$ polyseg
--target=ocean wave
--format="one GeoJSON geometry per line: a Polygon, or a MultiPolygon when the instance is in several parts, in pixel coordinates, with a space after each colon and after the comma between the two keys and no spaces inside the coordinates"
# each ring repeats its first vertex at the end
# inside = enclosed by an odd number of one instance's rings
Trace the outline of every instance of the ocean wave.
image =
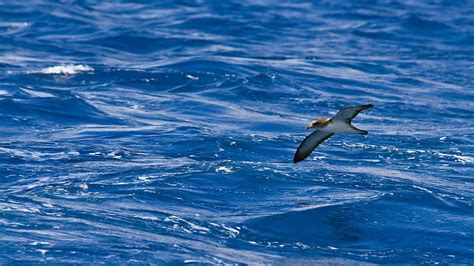
{"type": "Polygon", "coordinates": [[[312,3],[291,3],[283,1],[171,1],[161,2],[141,1],[113,2],[97,1],[0,1],[0,149],[1,264],[73,263],[152,264],[294,264],[298,263],[453,264],[471,264],[474,140],[473,129],[473,4],[466,0],[461,3],[422,1],[384,1],[373,3],[349,1],[320,1],[312,3]],[[304,129],[310,120],[334,115],[341,108],[368,103],[376,105],[354,119],[354,125],[369,132],[366,136],[336,135],[319,146],[303,163],[291,162],[297,145],[311,132],[304,129]]]}

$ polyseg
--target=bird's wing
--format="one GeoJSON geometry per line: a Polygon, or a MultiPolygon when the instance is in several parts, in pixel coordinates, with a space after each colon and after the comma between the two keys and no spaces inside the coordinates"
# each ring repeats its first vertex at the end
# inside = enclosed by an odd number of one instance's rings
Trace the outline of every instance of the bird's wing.
{"type": "Polygon", "coordinates": [[[330,133],[318,130],[315,130],[315,131],[306,137],[299,146],[294,156],[293,161],[295,163],[296,163],[303,160],[308,157],[315,148],[324,141],[332,136],[335,133],[330,133]]]}
{"type": "Polygon", "coordinates": [[[350,123],[352,119],[358,115],[361,111],[368,109],[374,106],[373,104],[369,104],[365,105],[354,107],[345,108],[339,111],[332,119],[335,120],[342,120],[345,122],[350,123]]]}

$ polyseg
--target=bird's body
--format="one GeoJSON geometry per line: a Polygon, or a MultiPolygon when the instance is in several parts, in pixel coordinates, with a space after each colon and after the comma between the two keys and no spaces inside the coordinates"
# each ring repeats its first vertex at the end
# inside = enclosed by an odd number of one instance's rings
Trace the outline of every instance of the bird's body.
{"type": "Polygon", "coordinates": [[[334,121],[329,120],[329,123],[324,127],[320,129],[319,130],[330,133],[345,134],[362,134],[357,130],[349,124],[338,120],[334,121]]]}
{"type": "Polygon", "coordinates": [[[293,161],[295,163],[303,160],[308,157],[315,148],[321,143],[335,134],[360,134],[364,135],[369,133],[363,130],[358,129],[351,124],[353,118],[361,111],[373,107],[372,103],[367,105],[347,108],[341,110],[332,118],[327,118],[315,120],[311,122],[307,129],[312,128],[317,128],[314,132],[307,136],[299,146],[295,154],[293,161]]]}

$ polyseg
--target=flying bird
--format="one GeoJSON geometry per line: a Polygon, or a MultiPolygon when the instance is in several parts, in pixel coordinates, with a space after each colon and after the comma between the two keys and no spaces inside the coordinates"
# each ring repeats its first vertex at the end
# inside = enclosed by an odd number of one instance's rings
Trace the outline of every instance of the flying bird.
{"type": "Polygon", "coordinates": [[[369,104],[360,106],[341,109],[333,118],[325,118],[312,121],[306,129],[313,128],[317,129],[305,138],[299,146],[294,156],[293,161],[295,163],[299,162],[308,157],[317,146],[335,134],[358,134],[365,135],[369,132],[354,127],[351,123],[353,118],[354,118],[362,111],[370,108],[374,106],[373,104],[369,104]]]}

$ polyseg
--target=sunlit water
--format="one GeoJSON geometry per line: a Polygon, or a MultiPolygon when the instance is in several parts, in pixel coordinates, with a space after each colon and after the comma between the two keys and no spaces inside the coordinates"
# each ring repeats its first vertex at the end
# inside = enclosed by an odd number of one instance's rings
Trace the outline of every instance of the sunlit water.
{"type": "Polygon", "coordinates": [[[473,1],[319,1],[314,4],[273,1],[169,1],[152,4],[147,1],[2,1],[0,7],[0,263],[92,263],[249,263],[253,264],[340,263],[472,263],[474,252],[474,5],[473,1]],[[354,122],[356,126],[369,131],[369,135],[336,136],[321,145],[307,160],[294,165],[291,160],[298,144],[309,132],[304,129],[310,119],[332,116],[339,108],[369,103],[377,106],[360,114],[354,122]]]}

